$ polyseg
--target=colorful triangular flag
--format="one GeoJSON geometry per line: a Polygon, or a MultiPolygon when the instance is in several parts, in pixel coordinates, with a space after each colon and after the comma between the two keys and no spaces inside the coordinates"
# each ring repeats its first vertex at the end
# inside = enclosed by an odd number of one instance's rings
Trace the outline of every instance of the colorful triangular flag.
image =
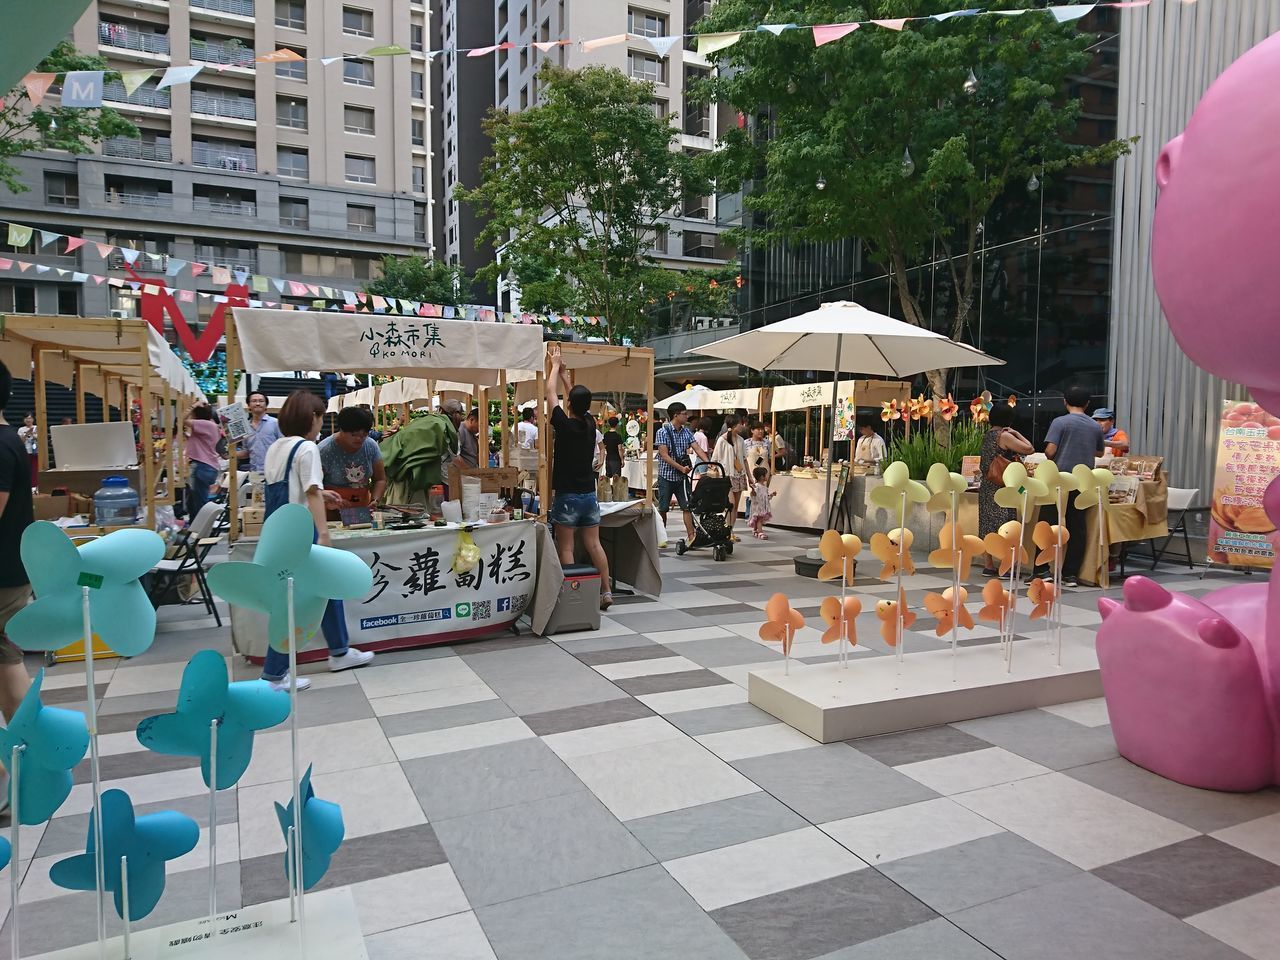
{"type": "Polygon", "coordinates": [[[33,72],[27,74],[22,81],[33,107],[38,107],[45,97],[50,87],[56,79],[56,74],[33,72]]]}
{"type": "Polygon", "coordinates": [[[1058,23],[1069,22],[1083,17],[1092,11],[1097,4],[1092,2],[1085,4],[1075,4],[1055,6],[1050,6],[1046,8],[1051,12],[1058,23]]]}
{"type": "Polygon", "coordinates": [[[791,29],[795,29],[797,25],[788,23],[789,24],[762,24],[756,29],[759,31],[769,32],[775,35],[779,35],[783,32],[791,29]]]}
{"type": "Polygon", "coordinates": [[[822,25],[816,25],[812,27],[815,46],[821,46],[840,39],[857,30],[861,24],[854,22],[849,23],[822,25]]]}
{"type": "Polygon", "coordinates": [[[697,52],[701,57],[727,48],[738,42],[742,36],[741,32],[702,33],[697,36],[697,52]]]}
{"type": "Polygon", "coordinates": [[[177,84],[189,83],[203,69],[203,65],[187,65],[167,68],[157,85],[157,89],[164,89],[177,84]]]}
{"type": "Polygon", "coordinates": [[[127,95],[131,95],[154,74],[155,70],[130,70],[132,71],[121,71],[121,81],[127,95]]]}
{"type": "Polygon", "coordinates": [[[76,237],[68,236],[66,239],[65,253],[71,253],[86,243],[85,239],[81,237],[76,237]]]}

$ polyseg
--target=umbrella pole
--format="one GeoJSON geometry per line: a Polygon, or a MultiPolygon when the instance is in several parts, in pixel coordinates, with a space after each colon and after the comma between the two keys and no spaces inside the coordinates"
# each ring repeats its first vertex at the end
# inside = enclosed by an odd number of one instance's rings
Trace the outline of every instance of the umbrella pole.
{"type": "MultiPolygon", "coordinates": [[[[836,410],[842,347],[843,335],[838,333],[833,374],[833,384],[831,408],[831,427],[833,431],[836,420],[836,410]]],[[[827,505],[827,515],[832,516],[831,492],[832,488],[832,474],[834,459],[833,455],[828,457],[826,476],[825,501],[827,505]]],[[[821,448],[821,438],[819,444],[821,448]]]]}

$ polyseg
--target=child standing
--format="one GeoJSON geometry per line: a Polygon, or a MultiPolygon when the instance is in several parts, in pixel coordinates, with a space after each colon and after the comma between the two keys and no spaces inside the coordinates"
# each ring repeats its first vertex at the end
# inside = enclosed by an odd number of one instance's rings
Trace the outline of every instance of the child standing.
{"type": "Polygon", "coordinates": [[[754,483],[752,484],[749,524],[755,537],[762,540],[769,539],[763,531],[764,524],[772,518],[770,503],[771,498],[776,496],[777,491],[770,491],[768,486],[769,472],[766,467],[756,467],[753,472],[754,483]]]}

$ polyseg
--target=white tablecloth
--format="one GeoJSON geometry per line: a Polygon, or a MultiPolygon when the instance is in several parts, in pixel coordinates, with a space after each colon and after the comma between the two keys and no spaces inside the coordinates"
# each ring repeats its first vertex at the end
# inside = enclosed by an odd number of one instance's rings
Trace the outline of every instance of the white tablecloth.
{"type": "MultiPolygon", "coordinates": [[[[631,460],[623,460],[622,469],[622,476],[626,479],[629,489],[644,490],[646,486],[648,460],[644,459],[631,460]]],[[[655,483],[657,478],[657,467],[655,463],[654,470],[654,477],[655,483]]]]}

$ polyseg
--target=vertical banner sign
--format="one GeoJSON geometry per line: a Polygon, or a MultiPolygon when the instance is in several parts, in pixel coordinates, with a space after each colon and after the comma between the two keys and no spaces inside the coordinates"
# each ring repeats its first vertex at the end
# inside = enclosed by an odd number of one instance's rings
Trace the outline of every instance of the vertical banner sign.
{"type": "Polygon", "coordinates": [[[1214,563],[1270,569],[1274,562],[1278,537],[1274,526],[1263,509],[1263,498],[1267,487],[1280,473],[1280,420],[1253,403],[1224,401],[1221,415],[1209,534],[1209,560],[1214,563]]]}
{"type": "Polygon", "coordinates": [[[838,442],[850,440],[856,436],[857,428],[857,410],[855,397],[851,394],[838,400],[836,407],[836,421],[833,427],[832,442],[838,442]]]}

